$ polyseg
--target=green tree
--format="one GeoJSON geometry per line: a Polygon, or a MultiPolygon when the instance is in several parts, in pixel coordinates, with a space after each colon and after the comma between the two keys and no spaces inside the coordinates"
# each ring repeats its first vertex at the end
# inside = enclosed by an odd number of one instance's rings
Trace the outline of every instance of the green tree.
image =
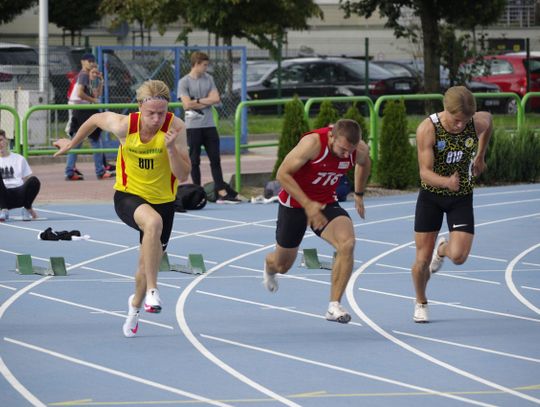
{"type": "Polygon", "coordinates": [[[158,32],[162,35],[166,30],[167,25],[178,20],[178,14],[171,11],[176,9],[176,0],[107,0],[102,2],[99,8],[99,12],[103,15],[108,15],[112,17],[112,23],[111,28],[114,28],[125,22],[132,24],[137,24],[141,45],[144,46],[145,31],[148,32],[148,44],[151,40],[150,35],[150,31],[153,26],[157,27],[158,32]]]}
{"type": "MultiPolygon", "coordinates": [[[[366,122],[364,118],[361,114],[359,110],[356,102],[354,102],[347,110],[343,116],[344,120],[345,119],[355,120],[359,125],[361,129],[362,136],[362,140],[367,143],[369,139],[369,131],[367,127],[366,122]]],[[[353,167],[348,171],[347,176],[351,185],[354,185],[354,174],[355,168],[353,167]]]]}
{"type": "Polygon", "coordinates": [[[309,126],[304,116],[304,105],[298,97],[294,97],[292,101],[285,103],[282,132],[279,140],[278,151],[278,155],[272,174],[272,179],[276,178],[277,171],[286,155],[295,147],[303,134],[309,131],[309,126]]]}
{"type": "Polygon", "coordinates": [[[308,28],[307,20],[314,17],[323,18],[323,13],[319,6],[312,0],[208,0],[204,2],[194,2],[190,0],[176,0],[176,12],[183,17],[192,25],[208,31],[223,39],[224,45],[232,45],[232,37],[244,38],[261,48],[269,50],[273,56],[277,56],[279,49],[279,41],[288,29],[299,30],[304,30],[308,28]]]}
{"type": "Polygon", "coordinates": [[[88,27],[92,24],[99,21],[102,17],[98,14],[98,10],[101,0],[86,0],[82,1],[64,0],[49,0],[49,21],[56,24],[59,27],[69,32],[71,39],[71,45],[75,45],[75,36],[83,29],[88,27]]]}
{"type": "Polygon", "coordinates": [[[425,91],[429,93],[438,93],[440,81],[440,51],[441,47],[440,24],[444,21],[450,24],[470,29],[479,25],[486,26],[496,21],[503,11],[507,0],[456,0],[452,1],[442,0],[403,0],[399,1],[391,0],[340,0],[340,6],[345,12],[346,17],[355,14],[368,18],[378,9],[381,16],[387,18],[386,27],[393,29],[397,38],[411,36],[411,32],[401,19],[403,7],[410,8],[415,16],[419,18],[423,44],[424,74],[425,91]]]}
{"type": "Polygon", "coordinates": [[[36,0],[19,0],[15,1],[11,0],[0,0],[0,24],[5,24],[10,22],[18,16],[24,11],[29,8],[37,4],[39,2],[36,0]]]}
{"type": "MultiPolygon", "coordinates": [[[[170,0],[175,3],[171,13],[184,18],[191,26],[206,30],[222,40],[225,46],[231,46],[233,37],[244,38],[260,48],[269,50],[273,59],[281,60],[281,45],[287,29],[304,30],[308,28],[307,19],[314,17],[323,18],[322,10],[311,0],[209,0],[202,2],[187,0],[170,0]]],[[[232,92],[232,53],[229,51],[227,58],[228,62],[227,75],[231,80],[227,81],[229,87],[228,92],[232,92]]],[[[178,37],[178,41],[186,37],[185,29],[178,37]]]]}
{"type": "Polygon", "coordinates": [[[326,100],[321,103],[319,112],[316,117],[313,126],[315,129],[320,128],[328,126],[328,125],[336,122],[339,118],[338,111],[334,108],[333,104],[328,100],[326,100]]]}
{"type": "Polygon", "coordinates": [[[391,188],[404,189],[413,184],[415,179],[416,165],[414,159],[413,148],[409,142],[407,120],[405,104],[403,100],[397,101],[390,101],[386,103],[383,114],[380,141],[380,152],[377,179],[384,188],[391,188]]]}

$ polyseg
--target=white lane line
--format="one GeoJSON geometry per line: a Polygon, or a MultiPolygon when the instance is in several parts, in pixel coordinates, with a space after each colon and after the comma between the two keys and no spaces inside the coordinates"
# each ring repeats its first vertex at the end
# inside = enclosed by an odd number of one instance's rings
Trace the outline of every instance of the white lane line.
{"type": "MultiPolygon", "coordinates": [[[[409,242],[398,247],[391,249],[376,256],[368,261],[353,273],[346,289],[346,297],[355,313],[369,326],[376,332],[388,340],[408,351],[428,361],[444,368],[450,371],[463,376],[477,382],[504,392],[536,403],[540,403],[540,399],[528,395],[498,384],[468,372],[434,357],[416,348],[397,338],[378,325],[365,314],[360,308],[354,298],[354,286],[357,280],[363,271],[382,258],[390,254],[407,247],[411,243],[409,242]]],[[[499,222],[508,221],[504,219],[499,222]]]]}
{"type": "Polygon", "coordinates": [[[469,254],[469,257],[484,260],[494,261],[496,262],[507,263],[508,261],[509,260],[492,257],[484,256],[469,254]]]}
{"type": "Polygon", "coordinates": [[[207,276],[231,263],[240,259],[272,248],[275,244],[271,244],[262,248],[256,249],[230,259],[208,270],[206,274],[201,275],[196,278],[184,289],[179,298],[176,305],[176,315],[179,326],[188,341],[205,357],[235,378],[262,393],[283,404],[293,407],[300,407],[299,405],[265,387],[231,367],[207,349],[195,336],[187,323],[185,313],[185,304],[188,297],[192,290],[207,276]]]}
{"type": "Polygon", "coordinates": [[[457,275],[453,274],[445,273],[438,272],[437,275],[439,276],[443,276],[456,279],[459,279],[471,281],[484,283],[496,285],[500,285],[501,283],[497,281],[488,280],[476,278],[457,275]]]}
{"type": "MultiPolygon", "coordinates": [[[[134,281],[136,277],[124,275],[120,273],[117,273],[108,271],[101,269],[85,266],[80,268],[92,271],[93,271],[104,274],[116,276],[127,280],[134,281]]],[[[160,286],[172,288],[176,289],[180,289],[182,287],[181,286],[165,283],[161,281],[158,281],[158,285],[160,286]]],[[[77,281],[84,281],[79,279],[78,279],[77,281]]],[[[159,275],[160,278],[164,276],[160,275],[159,275]]],[[[100,281],[98,280],[92,280],[95,281],[100,281]]]]}
{"type": "Polygon", "coordinates": [[[370,239],[360,238],[355,238],[356,241],[379,244],[384,245],[394,246],[398,246],[400,244],[390,242],[374,240],[370,239]]]}
{"type": "Polygon", "coordinates": [[[256,346],[246,344],[209,335],[201,334],[204,338],[235,346],[268,354],[308,364],[358,376],[365,378],[390,384],[418,391],[437,396],[449,398],[471,404],[483,406],[493,406],[493,405],[440,391],[414,385],[388,378],[334,365],[288,354],[256,346]]]}
{"type": "MultiPolygon", "coordinates": [[[[76,303],[66,300],[37,293],[31,292],[28,294],[34,296],[41,298],[49,300],[76,307],[103,314],[111,315],[125,319],[127,316],[118,312],[110,311],[100,308],[93,307],[78,303],[76,303]]],[[[139,318],[139,321],[152,325],[164,328],[171,330],[175,330],[173,326],[159,323],[152,321],[139,318]]]]}
{"type": "Polygon", "coordinates": [[[536,263],[524,262],[521,263],[524,265],[528,265],[536,267],[540,267],[540,264],[536,263]]]}
{"type": "MultiPolygon", "coordinates": [[[[435,305],[442,305],[450,307],[483,313],[504,317],[517,319],[540,323],[540,319],[528,317],[512,314],[488,310],[484,309],[460,305],[456,303],[443,302],[429,299],[429,303],[435,305]]],[[[368,292],[400,298],[403,298],[409,300],[414,300],[415,296],[408,296],[387,292],[369,289],[362,288],[358,288],[359,291],[363,291],[368,292]]]]}
{"type": "Polygon", "coordinates": [[[365,222],[361,223],[356,223],[352,226],[356,227],[372,225],[377,224],[386,223],[395,221],[400,220],[410,219],[414,218],[414,215],[405,215],[407,216],[403,216],[391,218],[386,218],[374,221],[365,222]]]}
{"type": "Polygon", "coordinates": [[[251,246],[258,247],[262,247],[265,245],[256,243],[238,240],[226,238],[215,236],[211,236],[204,234],[198,234],[198,236],[204,238],[214,240],[219,240],[234,243],[251,246]]]}
{"type": "Polygon", "coordinates": [[[25,398],[32,406],[37,407],[47,407],[47,405],[43,403],[25,388],[17,379],[11,372],[0,356],[0,371],[2,374],[15,390],[25,398]]]}
{"type": "MultiPolygon", "coordinates": [[[[9,384],[25,399],[35,406],[44,406],[44,404],[38,399],[25,387],[21,384],[2,361],[0,365],[0,372],[9,384]]],[[[51,278],[51,275],[40,279],[19,290],[4,302],[0,307],[0,319],[2,318],[6,310],[21,296],[43,282],[51,278]]]]}
{"type": "MultiPolygon", "coordinates": [[[[239,298],[205,291],[198,290],[195,292],[202,294],[218,298],[257,306],[262,307],[266,309],[272,309],[301,315],[321,319],[325,319],[325,316],[311,313],[307,312],[299,311],[286,307],[275,306],[270,304],[257,302],[239,298]]],[[[348,325],[362,326],[360,323],[350,322],[348,325]]]]}
{"type": "Polygon", "coordinates": [[[528,308],[534,312],[540,315],[540,309],[534,305],[523,296],[516,287],[513,281],[512,273],[515,266],[519,261],[521,259],[531,252],[539,248],[540,248],[540,243],[536,244],[523,251],[514,258],[508,265],[505,272],[505,280],[508,287],[512,294],[523,304],[528,308]]]}
{"type": "Polygon", "coordinates": [[[10,290],[15,291],[18,289],[10,286],[9,286],[1,284],[0,283],[0,287],[3,288],[10,290]]]}
{"type": "Polygon", "coordinates": [[[77,218],[100,222],[111,223],[117,225],[124,225],[123,221],[117,220],[111,220],[102,218],[94,217],[67,212],[44,209],[39,208],[39,211],[43,212],[56,214],[74,217],[77,218]]]}
{"type": "Polygon", "coordinates": [[[536,291],[540,291],[540,288],[527,286],[520,286],[524,289],[532,290],[536,291]]]}
{"type": "Polygon", "coordinates": [[[475,197],[488,197],[502,195],[512,195],[524,193],[535,193],[540,192],[540,190],[538,189],[526,189],[522,190],[517,190],[498,192],[493,192],[489,193],[485,192],[485,193],[481,192],[477,193],[475,189],[475,197]]]}
{"type": "Polygon", "coordinates": [[[536,199],[520,200],[513,201],[509,201],[493,203],[478,205],[474,205],[474,208],[481,208],[506,205],[511,205],[525,203],[537,202],[540,201],[540,198],[536,199]]]}
{"type": "Polygon", "coordinates": [[[190,392],[166,385],[137,376],[133,375],[80,359],[76,358],[54,351],[11,338],[4,337],[5,341],[19,346],[39,352],[60,359],[76,364],[87,367],[112,375],[116,376],[162,390],[213,405],[224,407],[231,407],[230,405],[195,394],[190,392]]]}
{"type": "Polygon", "coordinates": [[[478,351],[512,358],[531,362],[540,363],[540,359],[533,358],[510,353],[498,351],[482,347],[479,347],[471,345],[467,345],[455,342],[448,341],[430,337],[413,334],[395,330],[392,331],[399,335],[401,335],[432,342],[440,343],[457,347],[469,349],[478,351]]]}

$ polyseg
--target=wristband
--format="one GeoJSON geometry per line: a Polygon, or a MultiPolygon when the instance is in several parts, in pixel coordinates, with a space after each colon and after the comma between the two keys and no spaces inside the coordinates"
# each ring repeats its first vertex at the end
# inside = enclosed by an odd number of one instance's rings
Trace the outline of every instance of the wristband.
{"type": "Polygon", "coordinates": [[[200,101],[199,100],[201,99],[197,98],[196,100],[196,104],[197,102],[199,105],[200,101]]]}
{"type": "Polygon", "coordinates": [[[363,197],[364,196],[364,192],[356,192],[355,190],[354,194],[357,196],[363,197]]]}

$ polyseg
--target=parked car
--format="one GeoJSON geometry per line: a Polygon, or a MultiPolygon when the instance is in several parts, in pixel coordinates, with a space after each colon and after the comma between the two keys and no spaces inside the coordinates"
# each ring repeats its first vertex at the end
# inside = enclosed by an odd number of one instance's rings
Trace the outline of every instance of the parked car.
{"type": "MultiPolygon", "coordinates": [[[[423,60],[418,60],[398,61],[375,61],[373,62],[391,71],[396,74],[400,73],[418,77],[423,90],[424,74],[424,69],[423,60]]],[[[477,98],[477,110],[485,110],[493,112],[498,112],[502,110],[505,103],[505,99],[493,97],[495,98],[477,98]]],[[[474,93],[489,93],[500,92],[500,88],[496,84],[474,81],[469,81],[462,84],[474,93]]],[[[452,85],[449,77],[449,70],[440,65],[440,92],[443,93],[452,85]]]]}
{"type": "Polygon", "coordinates": [[[19,88],[31,90],[39,88],[39,54],[32,48],[23,44],[5,43],[0,43],[0,89],[5,90],[14,90],[19,88]]]}
{"type": "MultiPolygon", "coordinates": [[[[483,57],[488,62],[479,66],[475,66],[471,60],[460,68],[471,74],[475,81],[497,85],[502,92],[512,92],[517,94],[522,98],[527,92],[527,61],[525,53],[521,52],[519,53],[511,53],[499,55],[494,55],[483,57]]],[[[531,93],[540,91],[540,53],[533,53],[530,58],[529,66],[530,70],[530,81],[529,85],[531,93]]],[[[506,113],[514,114],[517,110],[516,101],[513,99],[507,99],[503,108],[506,113]]],[[[529,109],[538,112],[540,111],[540,98],[536,97],[531,99],[528,105],[529,109]]]]}
{"type": "MultiPolygon", "coordinates": [[[[366,95],[375,101],[380,95],[395,94],[413,94],[419,92],[419,84],[416,78],[401,76],[396,76],[387,70],[368,61],[368,68],[369,80],[367,93],[365,87],[365,76],[366,62],[361,60],[332,57],[324,58],[318,57],[316,58],[300,58],[283,60],[281,76],[281,97],[288,98],[298,95],[302,101],[312,97],[343,96],[355,96],[366,95]]],[[[277,63],[272,61],[266,61],[248,64],[246,93],[249,100],[273,99],[278,97],[278,78],[277,63]]],[[[259,107],[252,110],[259,112],[276,112],[276,107],[259,107]]],[[[236,87],[238,92],[239,85],[237,81],[236,87]]]]}
{"type": "Polygon", "coordinates": [[[411,63],[404,62],[400,61],[388,60],[374,60],[373,63],[384,68],[392,73],[397,76],[403,76],[415,78],[420,82],[420,88],[423,88],[423,72],[418,69],[411,63]]]}

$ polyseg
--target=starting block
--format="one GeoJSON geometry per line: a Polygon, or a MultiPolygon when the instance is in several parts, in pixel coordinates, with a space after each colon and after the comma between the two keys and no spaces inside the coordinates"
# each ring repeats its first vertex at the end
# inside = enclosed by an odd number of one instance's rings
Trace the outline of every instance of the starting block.
{"type": "MultiPolygon", "coordinates": [[[[318,255],[316,247],[311,249],[303,249],[303,255],[302,259],[301,266],[310,269],[325,269],[332,270],[333,262],[328,262],[320,261],[318,255]]],[[[337,253],[335,251],[332,258],[335,259],[337,253]]]]}
{"type": "Polygon", "coordinates": [[[19,274],[23,275],[27,275],[36,274],[46,276],[66,276],[67,272],[64,257],[50,257],[49,266],[47,267],[34,266],[32,263],[32,259],[30,254],[21,254],[16,256],[16,270],[19,274]]]}
{"type": "Polygon", "coordinates": [[[206,268],[204,262],[203,256],[200,254],[188,254],[188,261],[186,265],[175,264],[171,264],[168,257],[168,253],[164,252],[161,260],[160,267],[160,271],[172,271],[185,273],[190,274],[202,274],[206,272],[206,268]]]}

